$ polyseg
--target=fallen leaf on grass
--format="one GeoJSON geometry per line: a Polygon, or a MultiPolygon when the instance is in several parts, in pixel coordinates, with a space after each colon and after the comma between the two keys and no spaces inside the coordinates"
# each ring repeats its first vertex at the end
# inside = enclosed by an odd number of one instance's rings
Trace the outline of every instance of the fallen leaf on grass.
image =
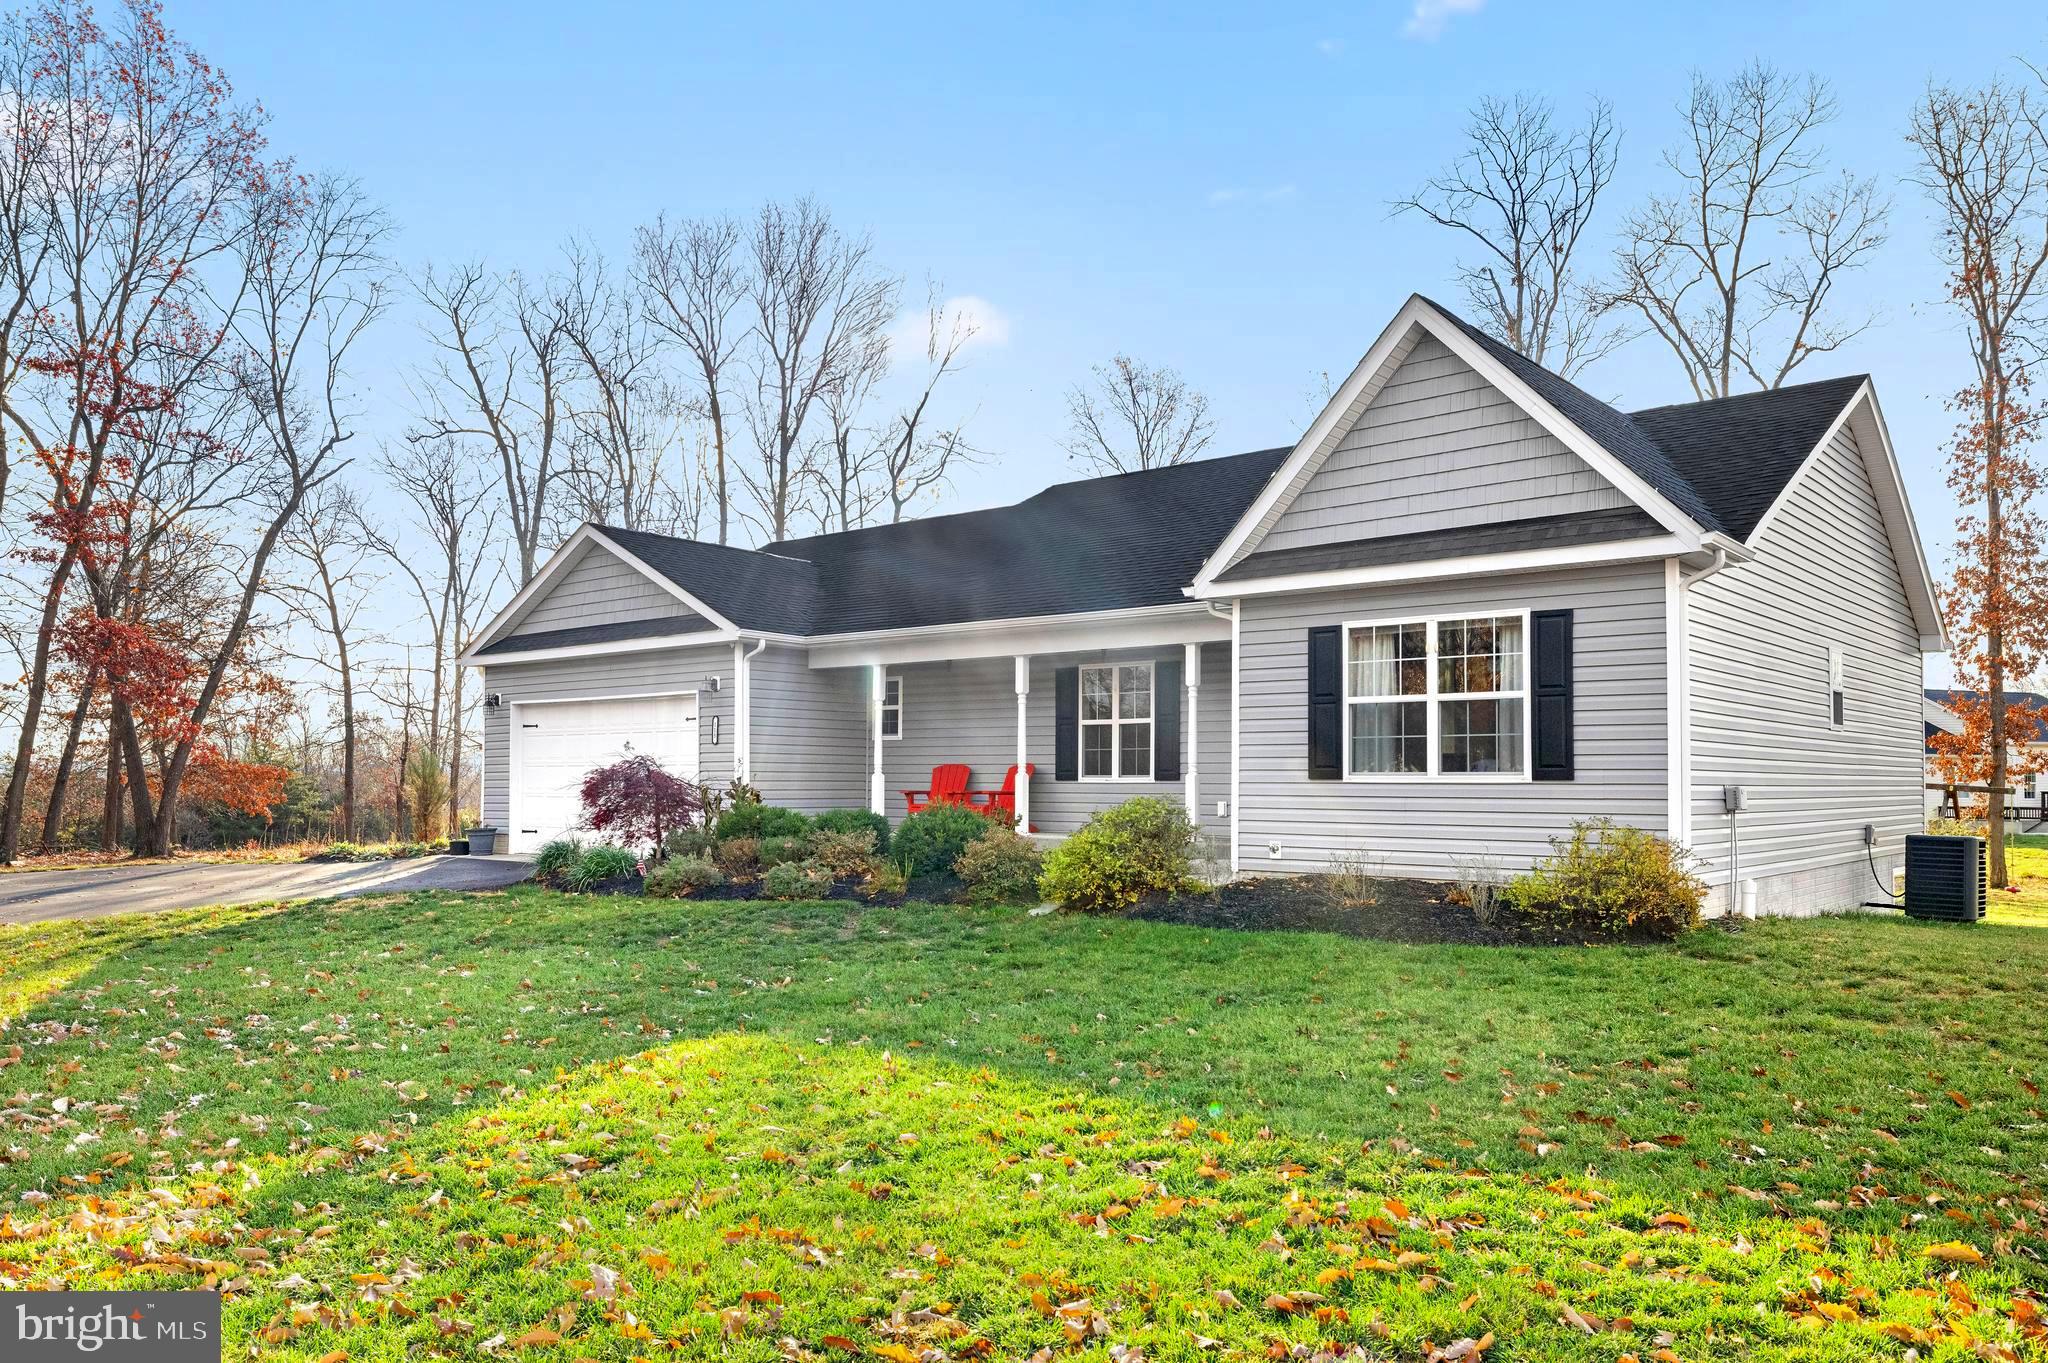
{"type": "Polygon", "coordinates": [[[1948,1263],[1980,1265],[1986,1262],[1984,1255],[1975,1247],[1965,1242],[1953,1241],[1930,1245],[1922,1251],[1924,1256],[1948,1263]]]}

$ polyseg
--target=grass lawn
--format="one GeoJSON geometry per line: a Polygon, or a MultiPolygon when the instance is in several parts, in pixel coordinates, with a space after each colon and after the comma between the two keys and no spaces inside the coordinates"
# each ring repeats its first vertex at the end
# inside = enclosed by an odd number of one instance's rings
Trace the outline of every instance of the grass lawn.
{"type": "Polygon", "coordinates": [[[1372,1357],[1509,1359],[1994,1358],[2040,1356],[2048,1217],[2048,1038],[2041,1024],[2048,932],[1868,919],[1757,923],[1651,950],[1427,948],[950,908],[661,904],[514,890],[123,918],[0,930],[1,1286],[223,1285],[231,1355],[360,1360],[489,1355],[535,1361],[703,1356],[929,1363],[983,1357],[1307,1358],[1326,1347],[1372,1357]]]}

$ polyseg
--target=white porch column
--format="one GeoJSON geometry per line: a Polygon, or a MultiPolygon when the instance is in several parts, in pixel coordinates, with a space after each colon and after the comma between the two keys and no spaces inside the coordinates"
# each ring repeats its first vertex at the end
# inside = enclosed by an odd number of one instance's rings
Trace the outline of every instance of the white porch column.
{"type": "Polygon", "coordinates": [[[1186,738],[1186,758],[1184,770],[1184,797],[1190,819],[1199,827],[1202,817],[1200,796],[1198,698],[1201,663],[1201,645],[1197,643],[1184,644],[1183,676],[1185,687],[1183,727],[1186,738]]]}
{"type": "Polygon", "coordinates": [[[878,815],[886,815],[885,778],[883,767],[883,704],[885,697],[886,674],[883,665],[876,663],[870,665],[869,727],[871,735],[873,755],[869,794],[871,811],[878,815]]]}
{"type": "Polygon", "coordinates": [[[1018,832],[1028,834],[1030,829],[1030,781],[1026,768],[1028,761],[1028,699],[1030,687],[1030,659],[1028,655],[1016,655],[1013,662],[1017,733],[1016,754],[1017,778],[1015,788],[1015,808],[1018,832]]]}

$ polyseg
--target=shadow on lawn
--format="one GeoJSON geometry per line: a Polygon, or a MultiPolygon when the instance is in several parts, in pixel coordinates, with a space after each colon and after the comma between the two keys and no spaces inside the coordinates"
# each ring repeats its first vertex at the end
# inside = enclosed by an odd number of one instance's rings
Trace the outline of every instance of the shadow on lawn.
{"type": "MultiPolygon", "coordinates": [[[[1337,1322],[1267,1308],[1255,1329],[1207,1319],[1186,1282],[1127,1235],[1179,1244],[1147,1218],[1172,1197],[1219,1198],[1193,1226],[1218,1256],[1195,1267],[1263,1291],[1315,1290],[1388,1317],[1409,1346],[1497,1325],[1544,1328],[1548,1298],[1498,1293],[1515,1262],[1566,1285],[1582,1310],[1725,1328],[1820,1263],[1888,1293],[1921,1290],[1920,1241],[1961,1236],[1990,1250],[2031,1198],[2043,1151],[2030,1094],[2048,1047],[2018,1016],[2045,957],[2036,934],[1865,921],[1759,925],[1662,951],[1427,948],[930,908],[662,905],[521,892],[358,901],[0,934],[8,971],[65,985],[8,1029],[27,1044],[9,1086],[33,1094],[7,1184],[124,1199],[148,1181],[193,1192],[216,1183],[233,1219],[274,1237],[269,1260],[344,1296],[379,1293],[348,1274],[440,1274],[400,1288],[414,1309],[452,1289],[507,1298],[477,1328],[582,1300],[570,1279],[646,1249],[667,1257],[681,1287],[644,1262],[632,1278],[670,1330],[720,1328],[696,1302],[749,1309],[748,1339],[769,1312],[735,1294],[805,1284],[805,1328],[870,1317],[908,1291],[947,1303],[1009,1351],[1052,1329],[1017,1274],[1067,1272],[1070,1292],[1126,1296],[1152,1280],[1183,1296],[1142,1319],[1244,1343],[1290,1319],[1346,1339],[1337,1322]],[[831,1242],[835,1260],[783,1277],[717,1253],[751,1218],[831,1242]],[[1398,1243],[1422,1254],[1461,1207],[1484,1215],[1429,1265],[1315,1283],[1337,1243],[1391,1261],[1398,1243]],[[1699,1226],[1649,1250],[1661,1287],[1571,1268],[1605,1246],[1618,1260],[1667,1212],[1699,1226]],[[1359,1222],[1388,1196],[1420,1210],[1375,1252],[1359,1222]],[[1678,1287],[1688,1270],[1745,1287],[1726,1311],[1678,1287]],[[1292,1249],[1320,1236],[1320,1259],[1260,1248],[1272,1230],[1292,1249]],[[1470,1287],[1486,1291],[1489,1311],[1452,1312],[1470,1287]]],[[[0,1238],[0,1261],[113,1269],[104,1249],[64,1236],[64,1246],[0,1238]]],[[[235,1316],[252,1329],[281,1309],[268,1287],[235,1316]]],[[[779,1265],[805,1245],[769,1236],[750,1259],[779,1265]]],[[[387,1320],[393,1353],[420,1330],[387,1320]]],[[[583,1301],[585,1320],[634,1303],[583,1301]]]]}

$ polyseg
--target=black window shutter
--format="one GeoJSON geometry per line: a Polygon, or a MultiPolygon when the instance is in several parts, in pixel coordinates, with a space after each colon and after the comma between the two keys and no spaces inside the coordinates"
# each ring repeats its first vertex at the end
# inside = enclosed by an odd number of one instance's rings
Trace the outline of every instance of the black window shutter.
{"type": "Polygon", "coordinates": [[[1055,780],[1063,782],[1077,781],[1079,776],[1079,693],[1078,666],[1055,669],[1055,780]]]}
{"type": "Polygon", "coordinates": [[[1568,609],[1532,612],[1532,697],[1533,701],[1532,778],[1538,781],[1570,781],[1574,779],[1573,612],[1568,609]]]}
{"type": "Polygon", "coordinates": [[[1183,664],[1179,659],[1157,661],[1154,665],[1154,780],[1164,782],[1181,780],[1181,720],[1183,704],[1183,664]]]}
{"type": "Polygon", "coordinates": [[[1342,690],[1341,631],[1339,626],[1311,627],[1307,639],[1307,774],[1310,780],[1336,780],[1342,778],[1342,690]]]}

